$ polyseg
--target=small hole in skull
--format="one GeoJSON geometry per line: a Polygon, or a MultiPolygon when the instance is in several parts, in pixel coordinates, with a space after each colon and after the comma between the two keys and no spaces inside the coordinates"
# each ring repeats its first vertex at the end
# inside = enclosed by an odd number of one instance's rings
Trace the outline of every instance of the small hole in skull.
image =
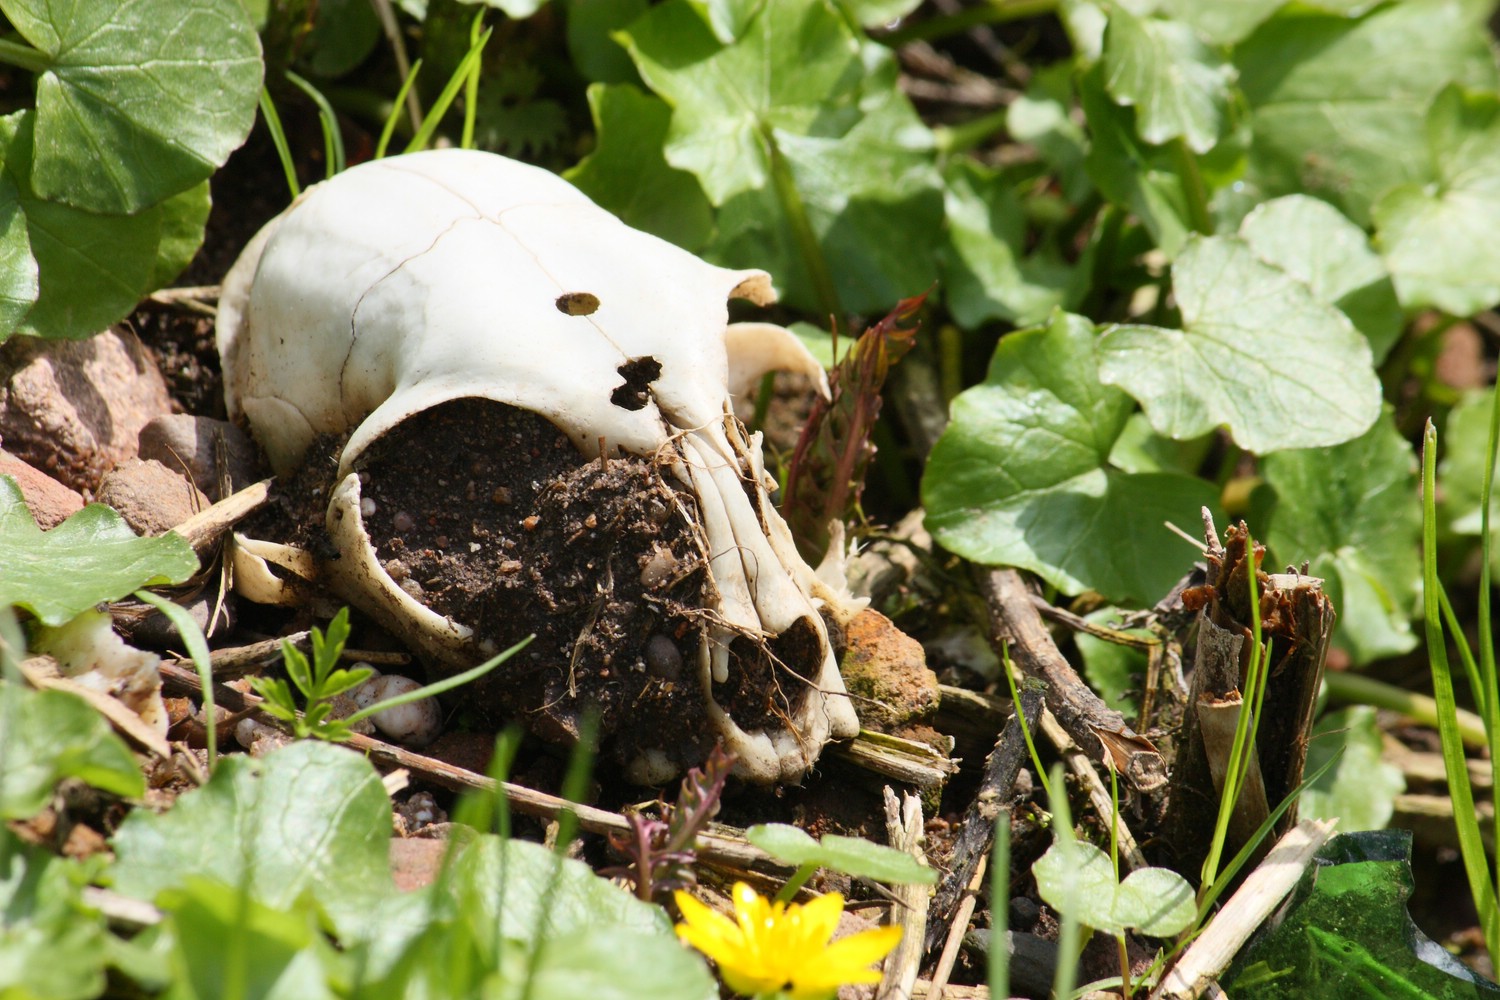
{"type": "Polygon", "coordinates": [[[625,380],[623,384],[615,388],[611,395],[611,402],[615,405],[630,411],[643,409],[649,401],[649,385],[660,377],[662,369],[660,362],[650,355],[631,359],[618,367],[616,372],[625,380]]]}
{"type": "Polygon", "coordinates": [[[588,292],[568,292],[557,297],[555,304],[559,311],[570,316],[588,316],[596,312],[600,306],[600,299],[595,295],[588,292]]]}

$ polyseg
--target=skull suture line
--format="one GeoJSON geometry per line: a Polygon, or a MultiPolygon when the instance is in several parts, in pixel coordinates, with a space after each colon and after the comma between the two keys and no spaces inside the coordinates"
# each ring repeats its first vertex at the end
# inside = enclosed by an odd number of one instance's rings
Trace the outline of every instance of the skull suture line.
{"type": "MultiPolygon", "coordinates": [[[[773,364],[763,358],[768,343],[803,367],[816,365],[781,328],[726,322],[729,297],[765,304],[775,298],[766,272],[724,270],[618,221],[561,179],[545,171],[489,154],[451,149],[386,159],[357,167],[311,189],[257,235],[226,278],[217,327],[230,413],[247,420],[280,476],[296,468],[317,435],[346,433],[326,522],[340,557],[322,565],[323,579],[339,594],[378,618],[424,654],[452,668],[481,660],[485,622],[454,622],[419,602],[390,577],[365,528],[358,468],[401,423],[462,400],[489,400],[543,419],[571,439],[577,465],[617,456],[644,459],[692,532],[700,574],[692,616],[672,623],[684,651],[682,679],[700,717],[662,722],[665,728],[697,726],[739,755],[739,774],[758,782],[795,781],[812,765],[826,740],[852,737],[859,726],[842,684],[825,618],[844,621],[858,606],[802,560],[770,498],[757,435],[748,435],[733,415],[727,382],[732,361],[740,381],[773,364]],[[778,692],[774,710],[740,726],[714,697],[752,650],[778,692]],[[726,343],[753,347],[731,360],[726,343]]],[[[637,740],[626,756],[632,778],[657,783],[694,761],[637,740]]],[[[633,635],[641,659],[672,657],[659,632],[633,635]]],[[[642,554],[642,585],[665,570],[642,554]]],[[[553,662],[550,693],[570,665],[553,662]]]]}

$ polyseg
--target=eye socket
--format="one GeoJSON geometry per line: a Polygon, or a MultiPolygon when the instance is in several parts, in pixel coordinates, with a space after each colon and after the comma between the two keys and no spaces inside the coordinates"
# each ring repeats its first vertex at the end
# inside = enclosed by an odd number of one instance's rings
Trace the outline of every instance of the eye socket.
{"type": "Polygon", "coordinates": [[[588,316],[596,312],[600,306],[600,299],[595,295],[588,292],[567,292],[557,297],[555,301],[556,308],[562,313],[572,316],[588,316]]]}
{"type": "Polygon", "coordinates": [[[660,362],[650,355],[628,360],[617,368],[617,373],[626,381],[611,392],[611,403],[628,411],[636,411],[645,407],[650,398],[649,385],[661,376],[662,368],[660,362]]]}

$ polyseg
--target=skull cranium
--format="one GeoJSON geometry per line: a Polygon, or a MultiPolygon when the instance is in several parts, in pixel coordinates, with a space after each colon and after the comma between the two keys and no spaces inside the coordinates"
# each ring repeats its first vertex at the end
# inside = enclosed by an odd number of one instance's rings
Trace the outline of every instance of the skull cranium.
{"type": "MultiPolygon", "coordinates": [[[[279,476],[297,467],[317,435],[350,433],[340,453],[326,524],[341,557],[323,565],[325,581],[429,657],[451,667],[482,660],[481,623],[453,621],[418,601],[391,578],[365,527],[359,469],[383,437],[418,415],[461,400],[486,400],[545,419],[572,442],[579,463],[616,456],[647,460],[683,507],[701,557],[702,584],[685,641],[703,718],[679,723],[701,726],[739,756],[739,774],[757,782],[794,781],[806,773],[826,740],[851,737],[859,728],[838,672],[829,630],[856,609],[847,597],[802,560],[770,498],[757,435],[747,435],[730,408],[727,299],[773,300],[767,273],[722,269],[618,221],[561,179],[545,171],[486,153],[447,149],[362,164],[310,190],[256,236],[225,281],[218,331],[230,415],[247,419],[279,476]],[[783,675],[776,712],[741,726],[715,697],[748,645],[783,675]]],[[[633,778],[662,781],[692,761],[637,741],[626,762],[633,778]]],[[[794,338],[781,329],[757,323],[751,330],[801,358],[794,338]]]]}

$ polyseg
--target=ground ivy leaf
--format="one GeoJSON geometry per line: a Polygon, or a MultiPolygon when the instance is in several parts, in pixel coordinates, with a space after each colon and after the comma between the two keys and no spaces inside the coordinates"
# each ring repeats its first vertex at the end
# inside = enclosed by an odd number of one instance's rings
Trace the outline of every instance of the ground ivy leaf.
{"type": "Polygon", "coordinates": [[[1419,556],[1421,513],[1413,499],[1418,493],[1417,461],[1409,442],[1397,432],[1388,410],[1362,436],[1337,447],[1279,452],[1262,460],[1261,472],[1275,496],[1262,536],[1280,564],[1298,565],[1309,559],[1311,573],[1322,577],[1339,615],[1334,635],[1335,645],[1348,651],[1356,664],[1409,651],[1417,644],[1409,622],[1416,608],[1421,576],[1419,556]]]}
{"type": "MultiPolygon", "coordinates": [[[[1481,494],[1494,389],[1467,392],[1449,413],[1440,440],[1442,455],[1438,468],[1438,482],[1443,486],[1438,495],[1439,511],[1448,530],[1461,535],[1479,536],[1482,530],[1481,494]]],[[[1493,488],[1500,480],[1500,464],[1497,464],[1491,490],[1490,526],[1493,533],[1500,525],[1500,491],[1493,488]]]]}
{"type": "Polygon", "coordinates": [[[25,215],[16,184],[8,173],[0,171],[0,341],[4,340],[18,325],[36,302],[38,295],[38,265],[32,252],[25,215]]]}
{"type": "Polygon", "coordinates": [[[1175,474],[1130,475],[1107,466],[1107,457],[1133,406],[1125,393],[1101,383],[1092,359],[1094,327],[1085,319],[1060,313],[1048,327],[1012,333],[1001,339],[985,382],[954,400],[951,423],[932,452],[922,485],[927,527],[945,547],[976,562],[1029,568],[1070,594],[1091,588],[1115,600],[1149,603],[1163,595],[1184,571],[1192,552],[1178,548],[1163,523],[1196,524],[1201,507],[1216,504],[1215,490],[1202,480],[1175,474]]]}
{"type": "Polygon", "coordinates": [[[1307,284],[1319,301],[1338,307],[1370,341],[1375,363],[1381,362],[1400,335],[1404,320],[1388,270],[1371,247],[1365,233],[1326,201],[1298,194],[1263,203],[1246,215],[1239,232],[1259,257],[1307,284]]]}
{"type": "Polygon", "coordinates": [[[1165,152],[1142,145],[1136,137],[1135,110],[1115,104],[1105,92],[1102,67],[1096,66],[1079,79],[1079,96],[1092,138],[1085,164],[1089,176],[1104,197],[1139,218],[1168,259],[1177,256],[1191,231],[1187,221],[1187,201],[1178,172],[1165,152]]]}
{"type": "Polygon", "coordinates": [[[597,134],[596,149],[563,175],[595,202],[631,226],[642,229],[688,250],[697,250],[708,240],[713,228],[713,210],[694,175],[668,165],[662,153],[672,114],[666,103],[628,84],[609,86],[594,84],[588,88],[588,99],[597,134]]]}
{"type": "Polygon", "coordinates": [[[1056,840],[1031,867],[1041,898],[1060,912],[1110,936],[1122,933],[1126,928],[1114,915],[1114,898],[1119,886],[1109,856],[1092,844],[1076,840],[1065,844],[1056,840]]]}
{"type": "MultiPolygon", "coordinates": [[[[1132,717],[1138,712],[1138,697],[1147,668],[1147,654],[1143,649],[1114,642],[1080,630],[1073,636],[1082,660],[1084,677],[1110,708],[1132,717]]],[[[1116,630],[1125,612],[1121,609],[1106,606],[1085,616],[1089,623],[1116,630]]],[[[1131,629],[1129,634],[1148,641],[1153,638],[1149,630],[1131,629]]]]}
{"type": "Polygon", "coordinates": [[[205,182],[171,197],[160,205],[161,231],[155,265],[146,289],[152,290],[166,286],[180,275],[192,261],[203,244],[206,223],[212,206],[209,182],[205,182]]]}
{"type": "Polygon", "coordinates": [[[10,682],[0,682],[0,747],[4,748],[3,766],[0,770],[0,819],[24,819],[33,816],[48,803],[59,780],[75,777],[94,787],[125,798],[138,798],[145,794],[144,778],[130,751],[95,709],[73,694],[54,690],[34,692],[10,682]]]}
{"type": "Polygon", "coordinates": [[[106,984],[107,938],[102,917],[83,903],[81,893],[84,877],[76,862],[57,857],[40,848],[24,844],[4,826],[0,826],[0,921],[0,996],[22,1000],[41,997],[50,1000],[87,1000],[104,994],[106,984]]]}
{"type": "Polygon", "coordinates": [[[116,600],[144,586],[181,583],[197,571],[198,561],[186,539],[172,533],[154,538],[138,538],[115,510],[92,503],[46,533],[37,526],[13,477],[0,476],[0,567],[0,607],[21,606],[46,625],[58,626],[101,601],[116,600]]]}
{"type": "Polygon", "coordinates": [[[1146,935],[1157,937],[1170,937],[1186,929],[1196,917],[1196,906],[1192,888],[1182,876],[1165,868],[1147,867],[1132,872],[1122,880],[1114,897],[1113,916],[1117,921],[1146,935]]]}
{"type": "Polygon", "coordinates": [[[170,812],[156,816],[140,809],[130,814],[115,835],[114,889],[126,895],[151,901],[162,890],[185,886],[194,875],[248,888],[251,897],[274,909],[286,909],[305,892],[344,926],[359,920],[371,900],[393,891],[389,865],[390,803],[377,773],[365,758],[345,748],[315,741],[301,741],[259,758],[223,757],[209,783],[180,797],[170,812]]]}
{"type": "Polygon", "coordinates": [[[647,934],[619,927],[598,926],[566,935],[548,937],[539,944],[534,976],[519,995],[544,1000],[575,1000],[584,996],[596,1000],[637,1000],[645,996],[657,1000],[716,1000],[721,994],[705,963],[697,958],[669,934],[647,934]]]}
{"type": "Polygon", "coordinates": [[[0,7],[18,31],[51,61],[37,81],[38,146],[32,184],[39,197],[102,213],[136,212],[207,179],[245,139],[254,121],[261,80],[260,44],[250,19],[238,0],[85,0],[65,5],[49,0],[3,0],[0,7]]]}
{"type": "Polygon", "coordinates": [[[737,193],[769,185],[769,140],[788,135],[841,136],[861,118],[857,104],[865,71],[858,42],[830,0],[767,0],[733,42],[721,41],[688,0],[670,0],[649,10],[623,33],[622,38],[647,84],[673,106],[674,112],[665,151],[668,163],[696,174],[712,202],[719,206],[737,193]]]}
{"type": "Polygon", "coordinates": [[[1194,152],[1203,153],[1214,147],[1224,124],[1230,72],[1222,60],[1197,38],[1190,26],[1176,21],[1136,17],[1121,4],[1112,8],[1102,45],[1106,88],[1117,103],[1134,106],[1139,136],[1155,146],[1181,137],[1194,152]]]}
{"type": "Polygon", "coordinates": [[[897,884],[930,884],[936,880],[936,872],[908,853],[859,838],[828,834],[817,840],[794,826],[773,823],[756,825],[746,831],[746,840],[780,860],[799,866],[813,864],[853,876],[897,884]]]}
{"type": "MultiPolygon", "coordinates": [[[[860,122],[839,138],[784,134],[779,137],[781,152],[822,254],[831,265],[833,285],[844,310],[881,314],[901,299],[930,288],[936,273],[935,250],[942,224],[941,180],[933,163],[932,135],[893,84],[888,96],[869,108],[860,122]]],[[[742,193],[725,202],[718,213],[718,234],[704,254],[714,262],[733,267],[763,267],[771,272],[786,305],[815,311],[821,308],[779,193],[770,186],[742,193]]]]}
{"type": "Polygon", "coordinates": [[[647,9],[648,0],[567,0],[567,44],[573,66],[588,80],[599,83],[639,83],[639,77],[630,56],[612,34],[627,25],[647,9]]]}
{"type": "Polygon", "coordinates": [[[1373,208],[1379,238],[1403,305],[1410,310],[1437,308],[1458,316],[1470,316],[1500,303],[1500,250],[1491,236],[1500,224],[1500,96],[1449,87],[1435,99],[1427,121],[1427,148],[1431,158],[1428,183],[1402,185],[1388,192],[1373,208]]]}
{"type": "Polygon", "coordinates": [[[1362,227],[1370,221],[1370,205],[1393,185],[1422,180],[1428,170],[1422,126],[1430,101],[1450,81],[1488,90],[1496,86],[1496,71],[1484,23],[1487,13],[1459,0],[1415,0],[1398,4],[1384,4],[1358,19],[1287,5],[1234,50],[1241,88],[1251,106],[1254,137],[1246,180],[1272,196],[1300,191],[1329,199],[1362,227]]]}
{"type": "Polygon", "coordinates": [[[1043,284],[1044,277],[1022,257],[1026,225],[1025,213],[1006,176],[964,157],[951,162],[945,174],[944,203],[947,217],[944,280],[949,307],[961,328],[974,329],[995,318],[1021,326],[1041,323],[1054,308],[1065,304],[1066,288],[1043,284]]]}
{"type": "Polygon", "coordinates": [[[1406,785],[1400,768],[1383,760],[1383,737],[1375,719],[1375,709],[1369,706],[1356,706],[1325,714],[1318,720],[1309,743],[1305,771],[1310,775],[1316,773],[1337,753],[1339,760],[1302,793],[1299,802],[1300,813],[1304,818],[1337,819],[1342,832],[1384,829],[1394,812],[1394,797],[1405,790],[1406,785]]]}
{"type": "Polygon", "coordinates": [[[1237,444],[1259,455],[1290,448],[1334,445],[1364,433],[1379,413],[1381,388],[1372,366],[1369,344],[1342,312],[1317,300],[1308,286],[1258,259],[1247,243],[1235,237],[1192,237],[1173,267],[1173,287],[1182,318],[1182,330],[1130,325],[1109,327],[1099,341],[1099,377],[1139,399],[1155,431],[1177,439],[1195,436],[1225,425],[1237,444]]]}

